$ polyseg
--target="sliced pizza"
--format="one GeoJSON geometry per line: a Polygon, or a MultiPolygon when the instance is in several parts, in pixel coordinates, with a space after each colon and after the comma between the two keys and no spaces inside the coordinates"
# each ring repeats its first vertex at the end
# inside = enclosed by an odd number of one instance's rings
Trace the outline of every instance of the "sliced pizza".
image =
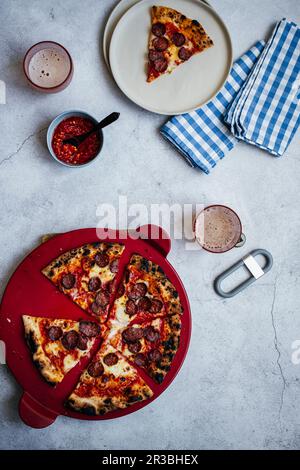
{"type": "Polygon", "coordinates": [[[40,317],[35,317],[27,315],[23,315],[23,320],[25,332],[25,338],[31,353],[33,361],[43,377],[49,384],[54,386],[62,381],[65,376],[71,369],[77,365],[81,358],[89,353],[96,340],[101,334],[100,324],[90,321],[77,321],[61,319],[55,319],[40,317]]]}
{"type": "Polygon", "coordinates": [[[181,317],[179,314],[158,318],[151,321],[141,323],[131,323],[130,326],[120,328],[119,325],[112,326],[108,335],[108,339],[113,346],[138,367],[142,367],[159,385],[164,379],[171,367],[171,364],[178,349],[179,345],[181,329],[181,317]]]}
{"type": "Polygon", "coordinates": [[[88,367],[82,374],[78,384],[67,400],[66,405],[73,410],[90,415],[103,415],[108,412],[118,409],[123,409],[135,403],[151,398],[153,393],[150,388],[138,374],[135,368],[127,362],[120,352],[116,350],[113,346],[105,342],[100,349],[88,367]]]}
{"type": "Polygon", "coordinates": [[[123,244],[113,243],[98,242],[100,243],[87,244],[64,253],[54,260],[46,267],[42,270],[43,274],[55,284],[63,293],[67,295],[78,305],[84,310],[95,317],[101,322],[105,322],[106,320],[113,293],[114,295],[115,278],[118,271],[119,260],[124,248],[123,244]]]}
{"type": "Polygon", "coordinates": [[[134,254],[126,268],[126,272],[117,292],[116,297],[109,319],[108,326],[113,321],[125,326],[134,321],[140,323],[158,317],[162,317],[166,315],[182,314],[183,311],[178,292],[159,265],[137,254],[134,254]]]}
{"type": "Polygon", "coordinates": [[[162,6],[152,6],[152,25],[149,39],[148,64],[148,72],[147,81],[151,82],[160,76],[167,73],[171,73],[176,67],[190,59],[194,55],[214,45],[212,40],[205,31],[202,25],[196,20],[192,20],[181,13],[171,8],[162,6]]]}

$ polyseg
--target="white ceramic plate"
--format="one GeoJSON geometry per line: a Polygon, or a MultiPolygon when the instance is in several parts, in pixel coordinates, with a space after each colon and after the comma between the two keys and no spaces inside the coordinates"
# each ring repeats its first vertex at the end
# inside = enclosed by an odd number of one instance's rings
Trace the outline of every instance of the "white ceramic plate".
{"type": "MultiPolygon", "coordinates": [[[[104,59],[109,70],[110,70],[109,57],[109,50],[111,38],[114,30],[118,22],[125,13],[130,8],[141,0],[121,0],[112,11],[108,19],[104,30],[103,37],[103,53],[104,59]]],[[[203,2],[208,4],[207,0],[198,0],[199,2],[203,1],[203,2]]]]}
{"type": "Polygon", "coordinates": [[[225,82],[232,64],[232,47],[229,33],[221,19],[213,9],[198,0],[156,0],[154,4],[167,6],[177,9],[187,16],[198,20],[202,25],[214,42],[214,46],[200,54],[194,56],[186,63],[179,66],[172,74],[164,75],[150,84],[146,82],[146,68],[148,41],[150,26],[150,12],[154,0],[143,0],[130,8],[122,17],[115,28],[111,40],[109,58],[111,69],[116,82],[122,91],[134,102],[147,110],[161,114],[169,115],[180,114],[199,108],[216,94],[225,82]]]}
{"type": "Polygon", "coordinates": [[[111,38],[114,30],[118,22],[121,18],[126,12],[127,10],[140,1],[141,0],[121,0],[112,11],[108,19],[104,30],[103,37],[103,55],[107,66],[110,71],[109,58],[109,50],[111,38]]]}

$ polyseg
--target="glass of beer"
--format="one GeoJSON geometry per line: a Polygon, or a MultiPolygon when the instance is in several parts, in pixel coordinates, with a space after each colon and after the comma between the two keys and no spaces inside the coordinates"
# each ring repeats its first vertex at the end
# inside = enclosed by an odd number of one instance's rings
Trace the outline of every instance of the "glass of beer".
{"type": "Polygon", "coordinates": [[[194,224],[194,231],[196,239],[203,249],[213,253],[223,253],[230,250],[235,247],[239,247],[244,245],[246,238],[242,231],[242,225],[239,217],[233,210],[226,206],[222,205],[213,205],[206,207],[196,216],[194,224]]]}
{"type": "Polygon", "coordinates": [[[24,72],[31,86],[36,89],[45,93],[55,93],[63,90],[70,84],[73,74],[73,63],[69,52],[61,45],[55,42],[49,41],[43,41],[36,44],[29,49],[26,54],[23,63],[24,72]]]}

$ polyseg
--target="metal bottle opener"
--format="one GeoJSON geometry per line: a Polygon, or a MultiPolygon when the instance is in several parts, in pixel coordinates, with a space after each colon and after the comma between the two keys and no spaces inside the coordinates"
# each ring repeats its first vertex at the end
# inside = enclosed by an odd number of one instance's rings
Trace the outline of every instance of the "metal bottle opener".
{"type": "Polygon", "coordinates": [[[273,258],[270,252],[264,249],[256,249],[251,252],[228,269],[221,274],[215,279],[214,286],[216,293],[225,298],[230,298],[242,291],[253,283],[258,279],[268,272],[271,268],[273,264],[273,258]],[[244,265],[245,265],[252,275],[251,277],[230,291],[226,292],[222,289],[221,285],[225,278],[226,278],[238,269],[244,265]],[[266,263],[263,268],[262,268],[254,258],[258,255],[262,255],[266,258],[266,263]]]}

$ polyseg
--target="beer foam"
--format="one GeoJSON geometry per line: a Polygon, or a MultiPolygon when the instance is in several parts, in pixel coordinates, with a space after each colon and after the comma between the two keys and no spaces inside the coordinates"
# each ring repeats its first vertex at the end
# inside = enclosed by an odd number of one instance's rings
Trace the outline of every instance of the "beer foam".
{"type": "Polygon", "coordinates": [[[201,212],[197,218],[195,228],[196,237],[202,247],[210,251],[218,253],[226,251],[234,247],[239,240],[241,235],[241,225],[238,216],[230,209],[224,206],[212,206],[207,208],[206,208],[201,212]]]}
{"type": "Polygon", "coordinates": [[[31,80],[35,85],[45,88],[51,88],[62,84],[66,79],[70,71],[71,65],[69,57],[65,52],[52,48],[47,48],[41,50],[34,54],[29,63],[28,69],[28,73],[31,80]]]}

